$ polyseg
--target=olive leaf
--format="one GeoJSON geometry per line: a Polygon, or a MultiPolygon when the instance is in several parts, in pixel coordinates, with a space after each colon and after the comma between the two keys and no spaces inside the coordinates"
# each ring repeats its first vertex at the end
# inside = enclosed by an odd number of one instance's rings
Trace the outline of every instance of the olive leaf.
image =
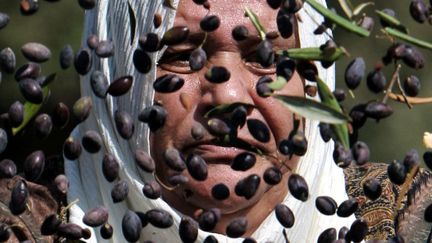
{"type": "Polygon", "coordinates": [[[329,61],[329,62],[338,60],[341,56],[345,55],[345,51],[340,47],[335,48],[335,51],[330,54],[326,53],[318,47],[310,47],[306,48],[294,48],[286,50],[278,51],[277,54],[279,55],[283,55],[293,59],[309,60],[324,61],[329,61]]]}
{"type": "Polygon", "coordinates": [[[265,29],[260,22],[258,16],[251,10],[247,7],[245,7],[245,10],[246,14],[249,18],[259,34],[261,39],[264,40],[266,37],[266,33],[265,29]]]}
{"type": "Polygon", "coordinates": [[[363,10],[364,9],[369,6],[374,5],[374,2],[364,2],[366,3],[362,3],[355,7],[352,13],[355,16],[360,14],[363,10]]]}
{"type": "MultiPolygon", "coordinates": [[[[319,94],[320,97],[322,102],[335,110],[339,112],[343,112],[339,104],[333,94],[325,83],[325,82],[321,80],[318,76],[316,76],[316,80],[319,94]]],[[[343,144],[345,148],[349,149],[348,125],[345,121],[345,123],[339,124],[333,124],[331,125],[332,129],[336,136],[337,140],[343,144]]]]}
{"type": "Polygon", "coordinates": [[[384,12],[379,10],[375,10],[381,21],[385,22],[386,23],[390,26],[401,31],[405,33],[408,33],[408,29],[396,18],[392,16],[387,14],[384,12]]]}
{"type": "Polygon", "coordinates": [[[273,90],[280,90],[284,87],[287,82],[287,80],[282,76],[277,76],[276,80],[272,82],[267,84],[267,88],[268,87],[273,90]]]}
{"type": "Polygon", "coordinates": [[[36,104],[26,101],[24,104],[24,119],[20,126],[17,127],[12,129],[12,134],[15,135],[23,129],[37,113],[40,109],[46,100],[49,98],[50,92],[49,88],[45,86],[43,89],[43,94],[44,100],[45,101],[40,104],[36,104]]]}
{"type": "Polygon", "coordinates": [[[355,24],[335,13],[325,7],[314,0],[305,0],[305,3],[306,2],[318,12],[326,18],[330,20],[332,22],[343,28],[360,36],[364,37],[368,37],[371,33],[369,31],[355,24]]]}
{"type": "Polygon", "coordinates": [[[422,48],[431,49],[432,51],[432,43],[421,40],[417,38],[413,37],[398,30],[393,28],[387,27],[384,30],[390,35],[405,41],[422,48]]]}
{"type": "Polygon", "coordinates": [[[348,0],[338,0],[340,6],[344,12],[347,16],[347,17],[351,19],[353,15],[352,9],[353,7],[352,8],[352,3],[348,0]]]}
{"type": "Polygon", "coordinates": [[[208,118],[217,115],[229,113],[233,112],[236,108],[240,106],[244,106],[248,111],[248,114],[251,110],[252,109],[256,107],[254,105],[238,102],[234,102],[236,103],[225,104],[219,105],[213,108],[207,112],[204,116],[206,118],[208,118]]]}
{"type": "Polygon", "coordinates": [[[304,97],[293,96],[281,95],[273,95],[273,97],[279,100],[289,109],[293,112],[299,115],[308,119],[321,121],[322,122],[333,124],[340,124],[345,123],[348,119],[348,117],[342,113],[327,105],[304,97]]]}

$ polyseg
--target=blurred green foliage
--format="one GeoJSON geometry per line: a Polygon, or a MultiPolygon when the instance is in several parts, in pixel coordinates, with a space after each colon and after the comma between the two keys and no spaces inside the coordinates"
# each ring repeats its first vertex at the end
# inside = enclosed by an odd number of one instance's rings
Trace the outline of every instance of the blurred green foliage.
{"type": "MultiPolygon", "coordinates": [[[[66,44],[71,44],[75,51],[80,47],[84,12],[74,0],[66,0],[55,2],[39,1],[40,8],[33,16],[22,16],[19,10],[19,1],[5,0],[0,0],[0,11],[8,14],[11,18],[9,25],[0,31],[0,49],[10,47],[15,51],[17,58],[17,66],[23,65],[26,61],[20,51],[20,47],[27,42],[33,41],[43,43],[52,50],[52,59],[42,65],[44,75],[57,72],[57,80],[50,86],[53,92],[48,105],[44,106],[43,112],[49,113],[58,102],[62,101],[70,107],[79,96],[79,78],[73,68],[62,70],[59,65],[58,58],[61,48],[66,44]]],[[[403,159],[404,154],[411,148],[417,148],[421,155],[424,150],[422,143],[422,136],[424,131],[432,131],[432,116],[427,114],[432,108],[432,104],[417,106],[409,110],[406,105],[388,101],[396,111],[390,118],[377,122],[369,120],[359,133],[359,140],[367,142],[370,147],[372,161],[388,162],[394,159],[403,159]]],[[[375,18],[375,26],[374,31],[369,38],[361,38],[337,27],[334,33],[337,43],[345,47],[351,55],[337,62],[337,87],[346,89],[344,83],[344,71],[347,64],[358,55],[365,58],[367,65],[367,71],[371,70],[385,53],[390,43],[381,33],[379,23],[373,10],[391,7],[397,12],[399,18],[409,28],[412,35],[428,41],[432,40],[432,26],[427,23],[423,24],[416,23],[409,15],[409,1],[376,1],[374,6],[367,7],[364,13],[375,18]]],[[[65,137],[70,133],[72,125],[61,131],[56,129],[47,141],[33,140],[26,136],[26,131],[14,138],[7,153],[1,156],[20,160],[32,150],[44,148],[47,154],[59,153],[65,137]],[[46,146],[48,140],[55,142],[46,146]]],[[[7,111],[10,104],[17,99],[24,101],[18,90],[18,86],[12,75],[3,74],[2,81],[0,85],[0,113],[7,111]]],[[[411,74],[417,75],[422,81],[422,89],[419,96],[432,96],[429,65],[431,58],[430,50],[423,50],[426,60],[426,67],[422,70],[413,70],[404,66],[401,75],[402,79],[411,74]]],[[[382,99],[382,94],[374,95],[367,90],[365,79],[360,87],[354,91],[355,99],[348,95],[344,105],[347,110],[351,108],[354,103],[365,102],[375,99],[382,99]]],[[[329,0],[328,5],[336,7],[337,12],[343,16],[342,10],[338,8],[338,0],[329,0]]],[[[385,68],[389,80],[393,69],[392,65],[385,68]]],[[[353,1],[354,5],[365,1],[353,1]]]]}

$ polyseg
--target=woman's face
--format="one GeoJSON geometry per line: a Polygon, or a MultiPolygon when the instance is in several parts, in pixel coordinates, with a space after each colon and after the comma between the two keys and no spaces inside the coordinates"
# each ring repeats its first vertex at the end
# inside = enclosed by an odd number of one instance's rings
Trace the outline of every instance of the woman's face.
{"type": "MultiPolygon", "coordinates": [[[[208,177],[205,181],[199,182],[192,178],[186,170],[182,173],[189,178],[188,182],[171,191],[164,191],[165,200],[179,210],[187,213],[199,209],[220,208],[223,214],[230,214],[246,210],[264,198],[276,204],[280,202],[287,193],[286,179],[289,173],[283,166],[284,180],[272,189],[262,178],[264,171],[273,166],[281,167],[280,160],[291,168],[295,168],[298,158],[294,157],[290,159],[278,152],[278,145],[280,141],[287,138],[293,126],[293,115],[277,100],[271,97],[265,98],[258,96],[255,87],[258,79],[265,75],[276,78],[275,67],[264,68],[254,62],[255,48],[260,41],[258,34],[248,18],[243,14],[246,6],[256,13],[267,32],[277,30],[276,19],[277,11],[272,9],[263,0],[210,0],[210,11],[189,1],[180,1],[174,26],[187,26],[190,30],[190,36],[200,36],[200,20],[208,14],[217,15],[221,21],[220,28],[209,34],[203,48],[207,54],[207,62],[202,70],[194,72],[190,70],[187,59],[178,57],[173,60],[159,62],[157,77],[173,72],[184,79],[184,87],[173,93],[156,93],[155,101],[163,106],[168,112],[165,126],[151,135],[151,152],[156,161],[158,178],[168,186],[167,178],[177,173],[166,165],[163,154],[169,148],[175,148],[185,156],[192,153],[200,155],[208,164],[208,177]],[[236,102],[248,103],[255,106],[247,118],[257,119],[266,124],[270,131],[270,142],[259,143],[249,132],[247,126],[238,129],[238,137],[261,149],[267,156],[256,155],[256,165],[245,172],[232,170],[230,166],[232,159],[244,150],[237,147],[216,145],[213,141],[214,137],[207,132],[201,140],[195,140],[191,134],[192,127],[199,122],[206,128],[208,119],[203,116],[211,107],[236,102]],[[234,188],[238,181],[252,174],[260,175],[261,179],[257,193],[249,200],[235,195],[234,188]],[[205,79],[204,75],[211,66],[224,66],[230,71],[231,77],[227,82],[216,84],[211,83],[205,79]],[[211,196],[212,186],[222,182],[230,189],[230,198],[218,201],[211,196]],[[244,25],[249,29],[250,39],[239,42],[232,39],[232,29],[238,25],[244,25]]],[[[303,96],[303,82],[296,72],[294,76],[277,94],[303,96]]],[[[202,38],[192,38],[179,45],[170,47],[165,54],[189,53],[199,46],[200,42],[195,42],[194,39],[202,40],[202,38]]],[[[290,39],[279,38],[272,40],[274,50],[290,49],[299,45],[294,34],[290,39]]]]}

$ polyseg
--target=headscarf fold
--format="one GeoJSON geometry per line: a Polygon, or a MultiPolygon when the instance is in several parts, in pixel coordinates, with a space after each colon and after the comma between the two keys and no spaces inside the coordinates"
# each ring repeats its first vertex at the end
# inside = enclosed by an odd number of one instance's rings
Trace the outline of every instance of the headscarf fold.
{"type": "MultiPolygon", "coordinates": [[[[122,217],[128,209],[144,212],[156,208],[161,208],[169,212],[174,217],[174,225],[167,229],[159,229],[147,224],[141,232],[141,240],[151,240],[155,242],[181,242],[177,232],[182,215],[161,199],[152,200],[145,197],[142,192],[143,182],[154,179],[153,175],[141,172],[134,162],[134,150],[139,149],[149,152],[149,130],[147,125],[137,121],[139,112],[153,103],[154,92],[152,86],[156,76],[156,64],[164,50],[149,54],[153,62],[151,70],[146,74],[138,73],[133,64],[133,55],[138,46],[138,37],[151,32],[161,35],[173,25],[176,11],[163,5],[164,0],[141,1],[135,0],[99,0],[95,8],[86,12],[82,46],[86,46],[87,37],[95,33],[101,40],[111,40],[115,47],[114,58],[97,58],[93,53],[93,64],[89,74],[81,77],[81,96],[91,96],[93,103],[93,109],[89,118],[74,129],[71,136],[80,141],[82,136],[87,130],[95,130],[101,134],[104,143],[103,152],[91,154],[84,151],[76,162],[65,159],[65,172],[71,182],[68,194],[68,202],[80,200],[70,208],[70,222],[86,227],[82,221],[84,213],[95,206],[103,205],[109,209],[109,223],[114,227],[114,234],[110,242],[124,242],[121,226],[122,217]],[[111,83],[120,76],[133,75],[133,86],[128,93],[120,97],[108,96],[105,100],[93,95],[90,85],[90,76],[95,69],[103,72],[111,83]],[[110,192],[113,184],[106,181],[102,173],[102,160],[105,152],[109,152],[116,157],[120,166],[119,178],[126,181],[130,187],[127,199],[119,203],[113,203],[110,192]],[[127,111],[135,120],[135,131],[133,137],[128,140],[123,139],[116,130],[113,116],[116,110],[127,111]],[[162,24],[158,29],[153,26],[153,17],[156,13],[162,15],[162,24]]],[[[339,228],[350,225],[355,217],[342,218],[320,214],[315,208],[315,197],[320,196],[331,196],[338,204],[347,199],[343,171],[335,165],[332,158],[333,144],[323,142],[319,134],[318,122],[306,120],[305,133],[309,143],[308,152],[300,160],[295,172],[303,176],[309,185],[310,199],[304,203],[294,198],[288,193],[283,203],[292,209],[296,218],[293,228],[285,229],[290,242],[315,242],[321,232],[330,227],[339,228]]],[[[316,47],[322,44],[328,39],[325,35],[317,36],[312,34],[318,23],[322,22],[322,17],[306,4],[300,12],[299,33],[301,47],[316,47]]],[[[281,226],[272,212],[252,235],[258,242],[285,242],[281,226]]],[[[215,236],[219,242],[241,242],[243,239],[233,239],[221,234],[211,233],[199,230],[197,242],[201,242],[210,234],[215,236]]],[[[320,76],[330,88],[334,88],[334,67],[325,70],[317,63],[320,76]]],[[[88,242],[107,242],[101,238],[98,228],[90,228],[92,235],[88,242]]],[[[175,8],[180,0],[171,0],[175,8]]],[[[321,0],[320,3],[325,5],[325,1],[321,0]]]]}

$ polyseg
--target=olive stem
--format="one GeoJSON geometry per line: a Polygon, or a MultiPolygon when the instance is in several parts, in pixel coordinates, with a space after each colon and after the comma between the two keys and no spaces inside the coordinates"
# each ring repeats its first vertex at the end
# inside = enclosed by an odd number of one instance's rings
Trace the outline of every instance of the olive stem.
{"type": "Polygon", "coordinates": [[[68,210],[75,204],[79,202],[79,199],[78,198],[76,199],[70,203],[65,207],[63,207],[60,211],[59,215],[62,220],[64,219],[68,210]]]}
{"type": "Polygon", "coordinates": [[[389,95],[392,91],[394,84],[396,81],[399,75],[399,73],[401,66],[402,65],[398,64],[392,76],[392,78],[390,82],[385,91],[385,95],[382,101],[382,103],[386,103],[389,97],[389,95]]]}
{"type": "Polygon", "coordinates": [[[205,43],[207,40],[208,35],[207,32],[204,32],[204,37],[202,42],[199,46],[199,48],[202,48],[205,43]]]}
{"type": "MultiPolygon", "coordinates": [[[[320,26],[321,24],[317,22],[313,16],[314,15],[311,15],[309,11],[305,8],[303,8],[304,11],[317,26],[320,26]]],[[[324,32],[329,38],[335,42],[336,42],[332,35],[327,32],[327,28],[324,32]]]]}
{"type": "MultiPolygon", "coordinates": [[[[412,105],[427,104],[432,103],[432,97],[406,97],[407,101],[412,105]]],[[[388,95],[390,99],[400,102],[405,102],[404,96],[390,92],[388,95]]]]}
{"type": "Polygon", "coordinates": [[[400,91],[402,96],[403,96],[404,100],[410,110],[412,107],[412,106],[408,100],[404,90],[403,90],[400,79],[400,77],[398,74],[397,81],[398,87],[400,91]]]}

